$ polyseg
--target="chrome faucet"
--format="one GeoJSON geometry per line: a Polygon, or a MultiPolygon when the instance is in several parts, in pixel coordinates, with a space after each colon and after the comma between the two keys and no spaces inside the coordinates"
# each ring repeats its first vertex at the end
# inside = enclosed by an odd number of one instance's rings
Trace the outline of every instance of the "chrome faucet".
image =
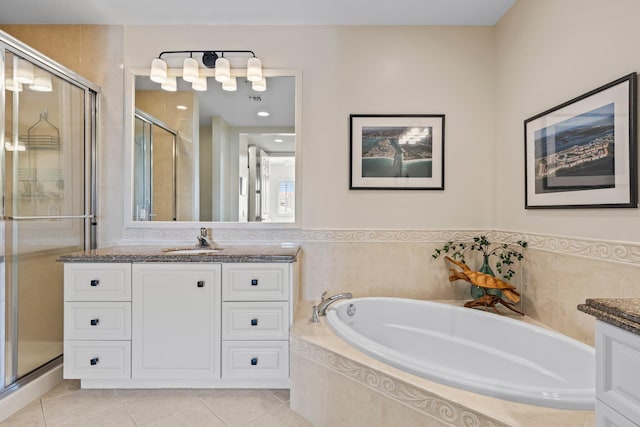
{"type": "Polygon", "coordinates": [[[207,228],[203,227],[200,230],[200,234],[197,238],[198,242],[197,246],[200,247],[210,247],[213,245],[212,244],[208,236],[208,232],[207,228]]]}
{"type": "Polygon", "coordinates": [[[317,312],[319,316],[326,316],[326,311],[330,305],[336,301],[343,299],[350,299],[353,297],[351,293],[346,292],[337,294],[326,298],[326,290],[321,296],[321,301],[317,307],[317,312]]]}

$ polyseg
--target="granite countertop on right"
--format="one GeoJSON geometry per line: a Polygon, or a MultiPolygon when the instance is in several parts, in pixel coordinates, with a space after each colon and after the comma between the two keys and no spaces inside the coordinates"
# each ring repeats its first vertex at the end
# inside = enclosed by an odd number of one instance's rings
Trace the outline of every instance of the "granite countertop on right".
{"type": "Polygon", "coordinates": [[[597,299],[587,299],[584,304],[577,305],[578,310],[591,315],[602,321],[616,326],[633,333],[640,335],[640,298],[605,298],[597,299]]]}

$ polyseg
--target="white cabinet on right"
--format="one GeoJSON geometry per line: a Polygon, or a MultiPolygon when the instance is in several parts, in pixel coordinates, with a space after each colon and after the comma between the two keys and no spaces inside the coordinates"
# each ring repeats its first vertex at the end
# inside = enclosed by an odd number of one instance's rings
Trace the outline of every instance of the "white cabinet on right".
{"type": "Polygon", "coordinates": [[[640,426],[640,336],[599,320],[596,323],[596,390],[597,398],[596,409],[597,427],[625,427],[640,426]]]}
{"type": "Polygon", "coordinates": [[[293,264],[285,263],[229,263],[222,266],[222,380],[242,381],[269,380],[276,386],[289,386],[289,334],[293,313],[293,279],[293,264]]]}

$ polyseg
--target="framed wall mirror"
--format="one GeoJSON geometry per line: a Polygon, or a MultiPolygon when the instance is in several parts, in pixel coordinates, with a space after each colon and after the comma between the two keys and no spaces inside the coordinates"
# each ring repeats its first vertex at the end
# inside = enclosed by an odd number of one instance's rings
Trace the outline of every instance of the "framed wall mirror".
{"type": "Polygon", "coordinates": [[[300,76],[298,72],[287,70],[263,70],[266,80],[266,91],[255,91],[240,70],[235,74],[238,88],[234,91],[223,90],[213,77],[213,70],[204,70],[208,77],[207,91],[197,91],[180,78],[181,70],[171,69],[169,73],[177,76],[177,91],[167,91],[149,79],[149,70],[130,70],[125,89],[130,98],[127,103],[127,133],[131,146],[128,155],[130,166],[125,207],[125,222],[130,225],[166,224],[204,222],[235,224],[299,224],[300,142],[297,132],[300,128],[299,100],[300,94],[300,76]]]}

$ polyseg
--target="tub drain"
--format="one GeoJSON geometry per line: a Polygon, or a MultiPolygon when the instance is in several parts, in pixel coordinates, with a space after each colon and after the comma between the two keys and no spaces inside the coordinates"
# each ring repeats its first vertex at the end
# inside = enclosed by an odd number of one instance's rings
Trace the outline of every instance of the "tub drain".
{"type": "Polygon", "coordinates": [[[356,308],[354,304],[349,304],[349,306],[347,308],[347,312],[348,316],[352,317],[356,312],[356,308]]]}

